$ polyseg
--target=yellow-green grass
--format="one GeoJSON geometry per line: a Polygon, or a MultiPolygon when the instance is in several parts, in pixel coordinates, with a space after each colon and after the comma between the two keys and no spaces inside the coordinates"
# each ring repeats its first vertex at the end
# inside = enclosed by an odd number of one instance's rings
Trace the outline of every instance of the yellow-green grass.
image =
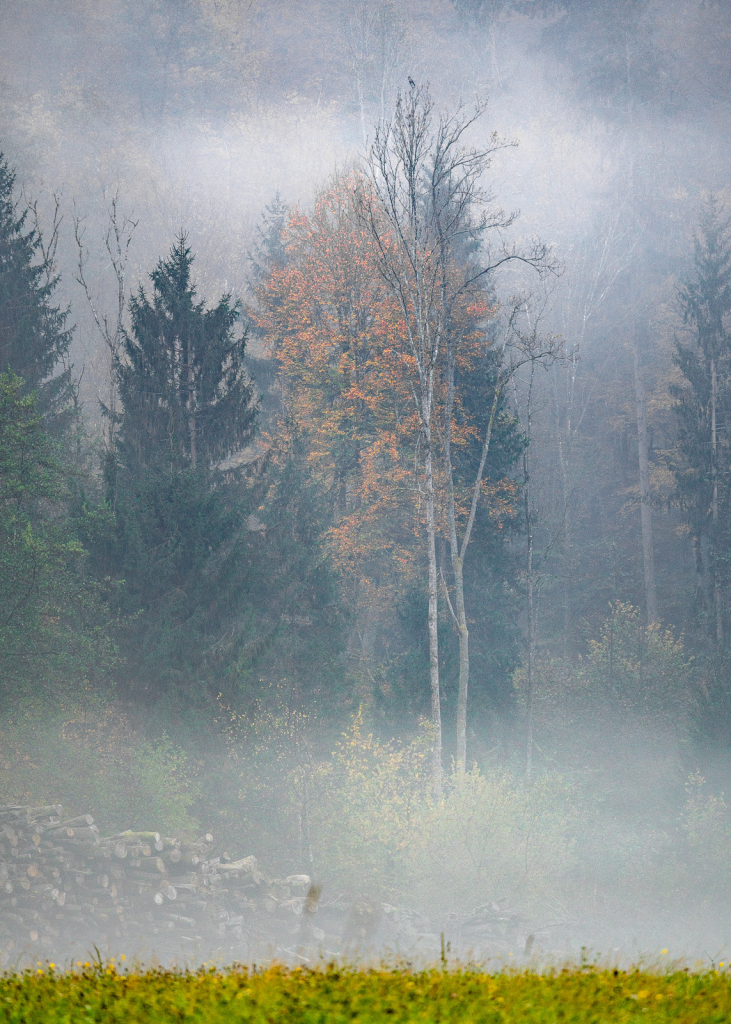
{"type": "Polygon", "coordinates": [[[579,967],[540,973],[532,971],[491,974],[472,970],[345,969],[332,966],[316,970],[270,967],[260,971],[239,969],[178,972],[159,970],[119,970],[111,965],[79,965],[64,973],[48,965],[20,974],[0,977],[0,1021],[21,1024],[48,1024],[98,1022],[166,1024],[172,1022],[279,1024],[283,1022],[417,1022],[603,1022],[731,1022],[731,978],[722,967],[701,972],[670,970],[666,972],[579,967]]]}

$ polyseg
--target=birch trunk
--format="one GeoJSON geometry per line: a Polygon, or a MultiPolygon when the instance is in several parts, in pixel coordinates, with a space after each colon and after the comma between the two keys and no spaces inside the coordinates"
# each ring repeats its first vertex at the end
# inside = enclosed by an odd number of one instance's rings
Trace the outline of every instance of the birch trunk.
{"type": "Polygon", "coordinates": [[[469,678],[469,631],[467,625],[464,598],[463,569],[463,560],[458,556],[452,563],[455,585],[455,600],[459,639],[459,683],[457,713],[457,767],[459,776],[464,776],[466,772],[466,733],[469,678]]]}
{"type": "Polygon", "coordinates": [[[433,787],[435,798],[442,799],[442,741],[438,635],[438,592],[435,532],[435,514],[434,491],[431,449],[431,425],[425,422],[424,433],[426,442],[425,473],[427,532],[428,566],[428,591],[429,597],[428,620],[431,703],[431,713],[434,737],[432,760],[433,787]]]}
{"type": "Polygon", "coordinates": [[[527,595],[529,627],[528,648],[526,747],[526,780],[530,781],[532,772],[533,732],[535,683],[536,618],[533,579],[533,538],[532,524],[528,527],[527,572],[527,595]]]}
{"type": "MultiPolygon", "coordinates": [[[[533,519],[529,486],[530,474],[529,447],[523,452],[523,468],[524,486],[523,495],[526,536],[526,591],[528,618],[527,710],[526,735],[526,781],[530,781],[532,769],[536,642],[536,616],[534,574],[534,544],[533,519]]],[[[528,391],[526,416],[527,424],[526,436],[529,446],[532,440],[532,397],[535,378],[535,364],[532,364],[528,391]]]]}
{"type": "Polygon", "coordinates": [[[447,495],[450,548],[450,556],[455,592],[455,607],[449,606],[459,636],[459,680],[457,710],[457,770],[459,777],[466,774],[466,730],[470,666],[469,661],[469,637],[464,598],[464,563],[474,524],[487,455],[489,451],[493,426],[502,388],[499,378],[496,384],[494,396],[482,449],[481,458],[473,488],[470,512],[461,545],[457,536],[456,509],[451,453],[452,417],[454,398],[454,354],[452,349],[448,356],[448,389],[444,433],[444,460],[447,482],[447,495]]]}
{"type": "Polygon", "coordinates": [[[466,730],[469,675],[469,631],[467,625],[464,596],[463,564],[464,546],[461,551],[457,535],[455,498],[451,452],[452,422],[455,384],[454,380],[455,366],[454,340],[450,337],[448,344],[447,360],[448,385],[444,429],[444,459],[447,481],[448,518],[450,546],[450,558],[454,582],[456,613],[450,604],[450,609],[457,628],[459,640],[459,679],[456,732],[457,746],[457,772],[462,777],[466,772],[466,730]]]}

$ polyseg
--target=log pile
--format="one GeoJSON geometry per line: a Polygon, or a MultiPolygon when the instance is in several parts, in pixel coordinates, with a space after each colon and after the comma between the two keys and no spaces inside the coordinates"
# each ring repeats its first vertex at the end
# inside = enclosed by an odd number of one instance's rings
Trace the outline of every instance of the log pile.
{"type": "Polygon", "coordinates": [[[305,874],[270,880],[258,868],[255,856],[233,860],[226,851],[216,853],[211,833],[190,842],[152,832],[126,832],[102,838],[90,814],[65,819],[61,805],[37,807],[0,806],[0,968],[43,959],[64,962],[77,956],[86,959],[96,946],[104,957],[124,952],[128,955],[155,955],[162,960],[183,954],[193,960],[215,956],[242,959],[264,945],[286,949],[293,927],[306,909],[310,878],[305,874]]]}

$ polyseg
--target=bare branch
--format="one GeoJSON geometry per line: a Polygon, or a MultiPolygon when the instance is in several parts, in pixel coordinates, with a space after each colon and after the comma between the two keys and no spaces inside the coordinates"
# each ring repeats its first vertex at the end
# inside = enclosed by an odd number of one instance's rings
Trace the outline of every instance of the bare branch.
{"type": "Polygon", "coordinates": [[[32,215],[34,233],[43,261],[43,265],[47,286],[51,286],[56,279],[56,257],[59,240],[59,234],[63,216],[61,212],[61,193],[52,192],[53,207],[50,231],[44,233],[37,198],[30,200],[23,196],[27,208],[32,215]]]}
{"type": "Polygon", "coordinates": [[[93,292],[89,283],[87,272],[90,255],[86,242],[85,217],[74,214],[74,234],[77,250],[77,262],[74,277],[83,290],[97,330],[109,352],[109,394],[108,403],[102,407],[108,421],[107,444],[112,447],[117,418],[116,397],[116,368],[124,335],[124,323],[127,301],[127,283],[126,276],[132,238],[138,222],[120,211],[118,190],[110,198],[104,197],[107,213],[107,225],[103,241],[107,262],[114,275],[116,296],[116,307],[111,315],[102,306],[100,297],[93,292]]]}

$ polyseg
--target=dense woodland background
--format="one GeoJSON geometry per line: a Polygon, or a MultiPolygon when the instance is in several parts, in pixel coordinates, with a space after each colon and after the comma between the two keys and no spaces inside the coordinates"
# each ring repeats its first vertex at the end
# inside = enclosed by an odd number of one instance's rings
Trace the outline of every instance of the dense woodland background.
{"type": "Polygon", "coordinates": [[[545,912],[656,917],[678,929],[689,900],[699,920],[723,899],[731,826],[723,796],[731,737],[731,199],[728,186],[731,10],[711,0],[481,0],[328,2],[0,0],[0,714],[0,800],[65,803],[121,827],[209,828],[292,870],[306,868],[348,891],[367,887],[449,908],[473,899],[539,902],[545,912]],[[454,195],[418,185],[426,263],[445,288],[426,320],[443,338],[435,366],[434,437],[427,443],[410,332],[419,316],[399,304],[397,232],[384,204],[377,158],[386,125],[412,124],[433,102],[430,131],[456,124],[476,171],[454,195]],[[450,500],[463,537],[476,478],[478,499],[461,591],[450,534],[450,500]],[[434,447],[434,548],[429,558],[427,444],[434,447]],[[468,196],[446,233],[434,223],[468,196]],[[469,698],[462,658],[469,628],[469,698]]]}

